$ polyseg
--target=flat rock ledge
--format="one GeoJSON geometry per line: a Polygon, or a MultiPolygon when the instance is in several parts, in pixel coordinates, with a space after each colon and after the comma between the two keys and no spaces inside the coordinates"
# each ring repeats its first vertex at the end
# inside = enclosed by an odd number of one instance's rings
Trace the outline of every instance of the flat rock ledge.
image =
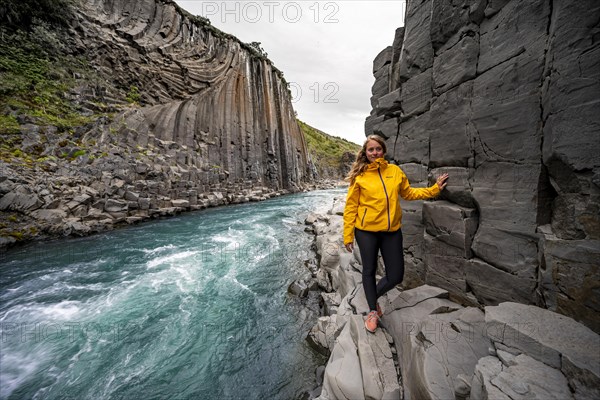
{"type": "Polygon", "coordinates": [[[338,198],[327,215],[310,215],[305,222],[315,234],[319,265],[311,270],[315,284],[323,291],[323,313],[306,338],[316,350],[329,356],[321,386],[310,392],[308,398],[324,400],[345,399],[455,399],[459,400],[572,399],[600,399],[600,336],[585,326],[570,318],[539,307],[511,302],[504,302],[494,306],[467,307],[450,300],[448,291],[434,286],[425,285],[404,291],[395,288],[380,300],[384,313],[379,330],[374,334],[367,333],[363,323],[367,307],[362,287],[359,249],[352,254],[345,251],[341,242],[343,202],[338,198]]]}

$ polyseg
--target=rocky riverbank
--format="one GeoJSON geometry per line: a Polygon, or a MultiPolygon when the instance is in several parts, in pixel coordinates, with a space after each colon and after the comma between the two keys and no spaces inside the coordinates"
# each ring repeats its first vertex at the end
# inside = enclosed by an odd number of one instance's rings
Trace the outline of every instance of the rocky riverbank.
{"type": "Polygon", "coordinates": [[[314,231],[319,262],[312,269],[312,281],[299,283],[305,292],[318,287],[322,292],[322,315],[306,338],[317,351],[330,356],[325,370],[319,370],[317,380],[321,384],[305,397],[324,400],[341,399],[527,399],[594,399],[600,397],[600,353],[591,350],[600,347],[600,336],[585,326],[566,316],[534,306],[510,302],[497,302],[493,305],[479,303],[472,306],[451,301],[447,290],[425,284],[409,290],[394,289],[380,300],[384,313],[379,331],[373,336],[365,331],[363,322],[367,307],[362,284],[359,248],[353,253],[346,252],[341,241],[343,202],[338,198],[327,215],[310,215],[306,222],[308,229],[314,231]]]}
{"type": "Polygon", "coordinates": [[[278,189],[260,185],[248,179],[233,183],[228,181],[226,171],[207,171],[191,166],[186,167],[170,162],[185,155],[185,149],[175,143],[156,139],[154,149],[147,151],[144,160],[140,159],[126,147],[105,146],[111,153],[99,159],[82,156],[71,162],[45,161],[32,169],[24,168],[0,161],[0,250],[12,245],[29,241],[69,236],[84,236],[143,221],[211,207],[257,201],[295,192],[335,187],[339,182],[326,180],[313,183],[300,183],[288,189],[278,189]]]}

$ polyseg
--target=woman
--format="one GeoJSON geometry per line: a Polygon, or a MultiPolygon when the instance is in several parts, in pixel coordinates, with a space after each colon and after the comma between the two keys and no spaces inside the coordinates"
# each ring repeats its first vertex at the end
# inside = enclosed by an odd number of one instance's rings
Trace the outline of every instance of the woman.
{"type": "Polygon", "coordinates": [[[374,333],[382,313],[376,299],[403,281],[404,266],[401,225],[402,213],[398,196],[406,200],[421,200],[438,196],[445,186],[449,174],[444,174],[438,177],[435,185],[427,188],[411,188],[407,177],[397,165],[389,164],[384,158],[387,149],[384,140],[376,135],[370,135],[359,152],[347,178],[350,182],[344,213],[344,245],[349,252],[353,251],[355,238],[360,250],[363,267],[362,275],[365,294],[370,310],[364,325],[369,332],[374,333]],[[385,264],[386,275],[376,284],[377,257],[380,250],[385,264]]]}

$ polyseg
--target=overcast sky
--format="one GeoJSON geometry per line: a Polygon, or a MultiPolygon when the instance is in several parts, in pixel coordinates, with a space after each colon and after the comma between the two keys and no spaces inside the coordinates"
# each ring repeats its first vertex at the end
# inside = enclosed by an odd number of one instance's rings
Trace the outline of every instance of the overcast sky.
{"type": "Polygon", "coordinates": [[[209,18],[213,26],[234,35],[244,42],[259,42],[277,68],[281,70],[289,83],[293,98],[293,106],[301,120],[327,133],[361,144],[364,140],[364,121],[371,111],[370,98],[374,78],[372,74],[372,63],[377,54],[392,43],[396,29],[404,24],[405,1],[383,0],[351,0],[323,1],[307,0],[285,1],[215,1],[175,0],[178,5],[194,15],[202,15],[209,18]]]}

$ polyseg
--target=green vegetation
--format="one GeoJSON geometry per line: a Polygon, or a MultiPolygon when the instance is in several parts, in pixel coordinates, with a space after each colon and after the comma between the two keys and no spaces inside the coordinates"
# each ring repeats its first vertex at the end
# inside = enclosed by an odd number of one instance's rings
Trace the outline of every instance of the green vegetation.
{"type": "Polygon", "coordinates": [[[268,54],[261,45],[261,42],[253,42],[249,43],[245,44],[250,47],[254,52],[258,53],[259,57],[263,59],[268,59],[268,54]]]}
{"type": "Polygon", "coordinates": [[[359,150],[361,146],[338,137],[334,137],[324,133],[299,120],[298,121],[299,125],[303,133],[306,140],[308,151],[319,173],[322,177],[326,174],[330,174],[342,175],[342,158],[345,153],[352,153],[352,159],[359,150]]]}
{"type": "MultiPolygon", "coordinates": [[[[19,132],[19,125],[16,116],[25,116],[28,122],[43,126],[54,125],[61,131],[67,131],[74,127],[84,125],[95,119],[82,114],[68,97],[68,91],[76,87],[76,80],[72,77],[75,72],[82,74],[87,71],[85,61],[71,56],[61,55],[56,43],[48,43],[49,38],[53,40],[52,34],[48,31],[40,36],[35,33],[26,33],[22,31],[11,33],[0,31],[0,134],[14,134],[19,132]]],[[[33,31],[38,33],[45,27],[39,26],[33,31]]]]}
{"type": "Polygon", "coordinates": [[[16,118],[12,115],[0,115],[0,133],[15,134],[19,133],[19,124],[16,118]]]}
{"type": "Polygon", "coordinates": [[[126,99],[129,103],[134,104],[139,104],[140,102],[141,96],[139,92],[139,88],[136,86],[132,85],[126,97],[126,99]]]}
{"type": "Polygon", "coordinates": [[[13,237],[17,240],[23,240],[24,236],[24,233],[20,231],[8,231],[6,232],[1,232],[4,234],[1,236],[8,236],[13,237]]]}
{"type": "Polygon", "coordinates": [[[0,218],[3,222],[0,223],[0,237],[9,238],[13,238],[18,241],[24,240],[29,237],[34,236],[38,233],[38,229],[27,224],[26,219],[21,218],[19,215],[5,212],[0,212],[0,218]]]}
{"type": "MultiPolygon", "coordinates": [[[[42,157],[47,135],[57,133],[64,138],[62,147],[68,144],[73,147],[57,156],[72,160],[87,154],[86,146],[77,139],[78,128],[88,125],[100,117],[110,115],[106,106],[96,102],[94,96],[88,97],[87,88],[104,84],[90,66],[84,55],[74,55],[66,27],[74,16],[72,6],[79,0],[45,0],[41,1],[19,0],[7,0],[0,3],[0,160],[29,168],[54,159],[50,154],[42,157]],[[21,148],[23,130],[34,129],[40,134],[40,144],[21,148]],[[26,124],[34,125],[40,128],[26,128],[26,124]]],[[[132,86],[126,100],[139,101],[140,94],[136,87],[132,86]]]]}

